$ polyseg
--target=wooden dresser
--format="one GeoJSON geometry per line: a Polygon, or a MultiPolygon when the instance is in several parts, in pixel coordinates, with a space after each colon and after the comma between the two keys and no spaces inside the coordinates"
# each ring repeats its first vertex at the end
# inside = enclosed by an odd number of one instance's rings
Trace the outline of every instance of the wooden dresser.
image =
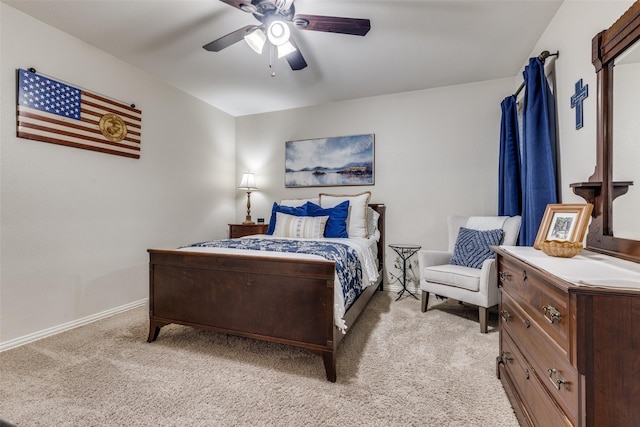
{"type": "Polygon", "coordinates": [[[571,426],[616,427],[640,425],[640,265],[585,251],[571,259],[549,257],[540,251],[527,247],[496,247],[500,294],[499,312],[500,348],[497,363],[497,375],[501,380],[521,424],[542,427],[571,426]],[[609,281],[619,287],[576,286],[580,280],[602,285],[609,281]]]}

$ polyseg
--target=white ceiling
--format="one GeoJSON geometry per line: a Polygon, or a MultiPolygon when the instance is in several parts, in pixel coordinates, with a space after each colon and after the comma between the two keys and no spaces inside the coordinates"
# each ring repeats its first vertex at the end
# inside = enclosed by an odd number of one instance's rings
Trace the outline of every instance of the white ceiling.
{"type": "Polygon", "coordinates": [[[243,26],[259,22],[252,16],[217,0],[39,0],[2,0],[3,2],[156,76],[162,80],[234,116],[239,116],[386,94],[516,76],[563,0],[295,0],[296,13],[371,19],[371,31],[364,37],[292,29],[295,39],[309,66],[301,71],[292,71],[285,59],[273,61],[276,77],[270,77],[268,48],[259,56],[242,41],[219,52],[206,52],[202,46],[243,26]]]}

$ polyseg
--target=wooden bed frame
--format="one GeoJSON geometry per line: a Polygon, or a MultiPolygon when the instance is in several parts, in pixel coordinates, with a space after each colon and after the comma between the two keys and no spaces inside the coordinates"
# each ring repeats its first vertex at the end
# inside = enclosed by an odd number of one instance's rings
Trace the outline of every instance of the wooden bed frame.
{"type": "MultiPolygon", "coordinates": [[[[173,250],[148,249],[150,256],[149,275],[149,316],[150,320],[148,342],[156,341],[162,326],[172,323],[257,339],[302,347],[322,356],[327,378],[331,382],[336,382],[336,359],[337,347],[344,335],[334,324],[334,289],[335,261],[292,259],[246,255],[202,253],[173,250]]],[[[370,204],[380,215],[379,223],[378,262],[380,274],[375,286],[368,286],[343,317],[349,330],[377,289],[382,289],[384,260],[384,242],[385,204],[370,204]]]]}

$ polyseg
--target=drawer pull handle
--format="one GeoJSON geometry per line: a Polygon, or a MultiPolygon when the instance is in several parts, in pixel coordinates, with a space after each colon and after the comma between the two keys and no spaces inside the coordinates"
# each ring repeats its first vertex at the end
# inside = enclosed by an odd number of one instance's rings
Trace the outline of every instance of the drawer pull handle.
{"type": "Polygon", "coordinates": [[[545,319],[548,321],[553,324],[556,320],[561,323],[562,318],[560,312],[554,307],[550,305],[549,305],[541,307],[543,311],[545,319]]]}
{"type": "Polygon", "coordinates": [[[500,314],[502,319],[504,322],[508,322],[511,318],[511,317],[510,313],[506,310],[502,310],[500,314]]]}
{"type": "Polygon", "coordinates": [[[501,271],[499,274],[499,280],[501,283],[505,282],[510,281],[511,277],[511,274],[505,271],[501,271]]]}
{"type": "Polygon", "coordinates": [[[556,389],[559,390],[561,389],[561,385],[564,385],[564,388],[567,389],[567,382],[559,373],[555,368],[550,368],[548,369],[549,375],[549,379],[556,389]]]}
{"type": "Polygon", "coordinates": [[[527,275],[526,270],[523,270],[522,272],[522,276],[523,282],[527,280],[527,275]]]}
{"type": "Polygon", "coordinates": [[[508,362],[510,362],[514,360],[512,359],[514,358],[510,357],[510,352],[503,351],[501,355],[501,359],[503,363],[508,362]]]}

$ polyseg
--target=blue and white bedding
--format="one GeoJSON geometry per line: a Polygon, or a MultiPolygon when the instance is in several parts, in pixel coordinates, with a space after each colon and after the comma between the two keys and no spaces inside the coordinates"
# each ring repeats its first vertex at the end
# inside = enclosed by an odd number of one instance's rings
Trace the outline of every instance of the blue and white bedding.
{"type": "Polygon", "coordinates": [[[375,283],[378,278],[377,257],[377,241],[373,238],[323,238],[319,239],[297,238],[285,238],[266,235],[255,235],[236,239],[228,239],[197,243],[181,248],[180,250],[199,252],[226,253],[226,254],[239,253],[247,255],[315,259],[327,259],[336,262],[336,272],[334,282],[334,321],[336,325],[344,333],[347,327],[343,318],[346,310],[357,298],[363,289],[375,283]]]}

